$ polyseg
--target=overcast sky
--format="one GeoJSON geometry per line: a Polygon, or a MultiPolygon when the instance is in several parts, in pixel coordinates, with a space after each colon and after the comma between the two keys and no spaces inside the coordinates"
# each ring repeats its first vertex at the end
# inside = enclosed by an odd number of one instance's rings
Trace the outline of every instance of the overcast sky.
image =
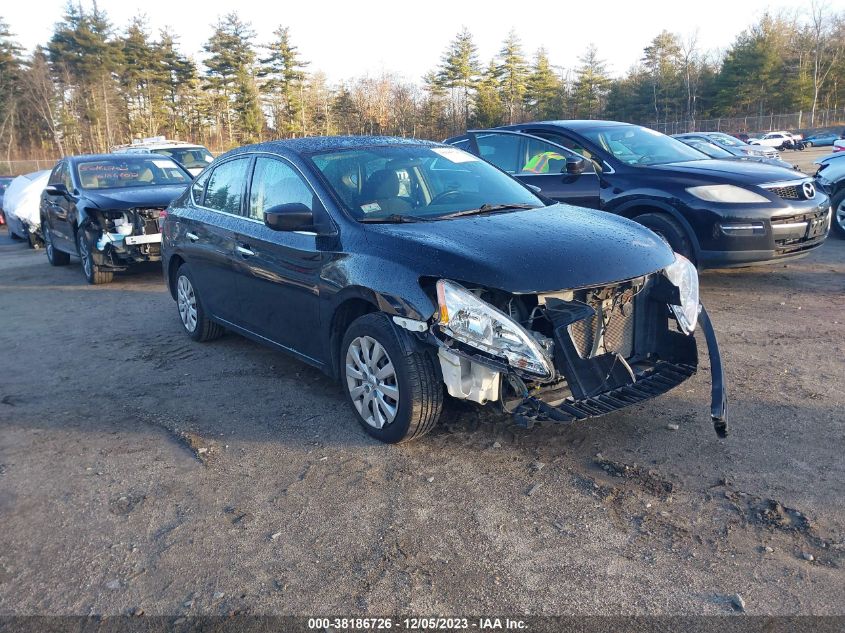
{"type": "MultiPolygon", "coordinates": [[[[437,64],[447,44],[465,24],[473,34],[483,64],[496,53],[509,30],[515,28],[530,56],[541,45],[547,48],[553,64],[571,69],[588,43],[594,42],[612,74],[622,74],[641,57],[643,47],[664,28],[687,38],[697,31],[699,46],[707,50],[724,50],[743,29],[760,17],[764,11],[794,13],[808,10],[810,0],[708,0],[694,3],[687,0],[638,0],[507,2],[496,0],[434,0],[406,1],[293,0],[233,3],[229,0],[100,0],[99,5],[121,31],[133,15],[145,15],[154,30],[168,25],[181,37],[181,51],[198,59],[218,17],[236,8],[243,20],[251,22],[257,33],[256,44],[267,43],[278,24],[288,26],[303,58],[311,62],[310,70],[323,70],[332,81],[391,70],[414,82],[437,64]]],[[[29,49],[47,41],[65,6],[65,0],[4,0],[0,12],[21,44],[29,49]]],[[[845,10],[845,0],[827,0],[830,8],[845,10]]],[[[91,7],[91,0],[82,0],[83,6],[91,7]]]]}

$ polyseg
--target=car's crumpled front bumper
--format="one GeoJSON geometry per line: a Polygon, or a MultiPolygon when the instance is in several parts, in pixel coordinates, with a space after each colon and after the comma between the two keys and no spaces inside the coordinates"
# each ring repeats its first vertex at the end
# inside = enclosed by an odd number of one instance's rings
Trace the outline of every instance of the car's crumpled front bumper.
{"type": "MultiPolygon", "coordinates": [[[[548,422],[566,424],[607,414],[664,394],[690,378],[698,369],[697,349],[693,337],[669,331],[660,334],[654,344],[660,348],[659,359],[652,362],[646,361],[630,365],[608,354],[599,357],[586,359],[578,357],[565,330],[570,321],[564,316],[557,326],[555,339],[562,352],[554,357],[557,368],[566,379],[572,395],[559,399],[548,393],[535,395],[528,393],[513,412],[516,423],[529,428],[536,423],[548,422]]],[[[711,418],[717,435],[723,439],[727,433],[727,398],[724,374],[716,336],[706,310],[701,306],[699,324],[707,344],[711,371],[711,418]]]]}

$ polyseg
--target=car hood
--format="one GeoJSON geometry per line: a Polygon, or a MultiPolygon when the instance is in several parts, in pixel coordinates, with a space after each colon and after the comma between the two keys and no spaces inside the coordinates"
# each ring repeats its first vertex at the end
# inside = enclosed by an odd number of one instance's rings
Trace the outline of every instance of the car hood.
{"type": "Polygon", "coordinates": [[[669,171],[701,177],[719,176],[727,180],[733,179],[740,184],[753,185],[797,179],[794,171],[781,167],[755,162],[741,162],[730,160],[724,160],[710,159],[674,163],[663,165],[655,165],[651,168],[660,171],[669,171]]]}
{"type": "Polygon", "coordinates": [[[368,245],[386,253],[393,259],[399,252],[402,264],[420,271],[420,277],[448,278],[456,281],[514,293],[546,292],[598,285],[625,280],[651,273],[663,268],[674,261],[673,253],[666,243],[653,232],[630,220],[598,211],[560,204],[538,209],[407,224],[365,224],[368,245]]]}
{"type": "Polygon", "coordinates": [[[96,191],[88,190],[84,192],[84,196],[100,208],[105,209],[124,209],[136,207],[167,207],[170,203],[174,199],[186,189],[187,185],[174,185],[139,187],[100,190],[96,191]]]}

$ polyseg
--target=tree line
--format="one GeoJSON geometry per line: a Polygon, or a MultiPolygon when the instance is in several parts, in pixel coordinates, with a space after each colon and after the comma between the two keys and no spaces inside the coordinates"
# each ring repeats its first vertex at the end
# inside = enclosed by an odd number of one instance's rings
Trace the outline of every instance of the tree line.
{"type": "Polygon", "coordinates": [[[310,135],[383,134],[441,139],[475,126],[480,128],[535,119],[606,118],[652,125],[681,120],[692,130],[700,119],[804,111],[811,126],[817,111],[845,106],[845,13],[837,13],[814,1],[809,9],[793,16],[766,14],[740,34],[725,52],[702,51],[695,35],[683,37],[665,30],[655,36],[623,76],[612,77],[596,46],[591,45],[565,67],[554,64],[543,46],[530,53],[515,32],[509,32],[495,57],[482,63],[471,32],[465,28],[455,36],[432,69],[417,82],[392,73],[352,78],[334,83],[303,59],[288,28],[279,25],[270,41],[258,44],[253,27],[233,11],[212,25],[201,63],[180,51],[177,35],[167,28],[154,34],[143,17],[134,18],[122,29],[115,28],[104,11],[70,2],[48,41],[27,55],[0,15],[0,150],[6,159],[98,152],[139,137],[159,135],[202,143],[219,150],[265,139],[310,135]]]}

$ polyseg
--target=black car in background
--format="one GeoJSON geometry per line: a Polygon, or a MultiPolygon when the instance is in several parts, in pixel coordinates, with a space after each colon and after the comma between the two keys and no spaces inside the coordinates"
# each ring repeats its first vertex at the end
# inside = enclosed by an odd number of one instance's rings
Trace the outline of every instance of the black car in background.
{"type": "Polygon", "coordinates": [[[828,196],[816,190],[812,179],[787,169],[754,163],[714,160],[677,140],[644,127],[610,121],[577,120],[527,123],[471,132],[445,141],[479,156],[526,183],[538,187],[545,197],[602,209],[637,221],[663,236],[674,249],[704,269],[756,264],[802,256],[823,243],[829,230],[830,212],[828,196]],[[570,155],[572,151],[589,159],[581,166],[570,155]]]}
{"type": "Polygon", "coordinates": [[[162,244],[164,274],[186,333],[196,341],[211,340],[228,329],[293,355],[338,379],[359,422],[370,435],[389,443],[420,437],[434,426],[440,414],[444,388],[451,397],[501,406],[527,427],[538,421],[567,423],[608,413],[664,393],[687,379],[697,369],[696,324],[701,324],[708,345],[713,381],[711,412],[717,431],[724,433],[726,404],[718,346],[706,313],[700,306],[696,268],[652,232],[627,219],[541,199],[528,188],[473,155],[443,144],[381,137],[333,137],[277,141],[236,149],[216,159],[166,211],[162,244]]]}
{"type": "Polygon", "coordinates": [[[123,270],[136,263],[160,260],[160,238],[159,221],[168,204],[192,182],[190,174],[170,158],[158,155],[103,154],[67,157],[59,161],[54,168],[41,198],[41,228],[48,260],[53,266],[68,265],[71,255],[79,255],[86,280],[93,285],[112,281],[114,272],[123,270]]]}

